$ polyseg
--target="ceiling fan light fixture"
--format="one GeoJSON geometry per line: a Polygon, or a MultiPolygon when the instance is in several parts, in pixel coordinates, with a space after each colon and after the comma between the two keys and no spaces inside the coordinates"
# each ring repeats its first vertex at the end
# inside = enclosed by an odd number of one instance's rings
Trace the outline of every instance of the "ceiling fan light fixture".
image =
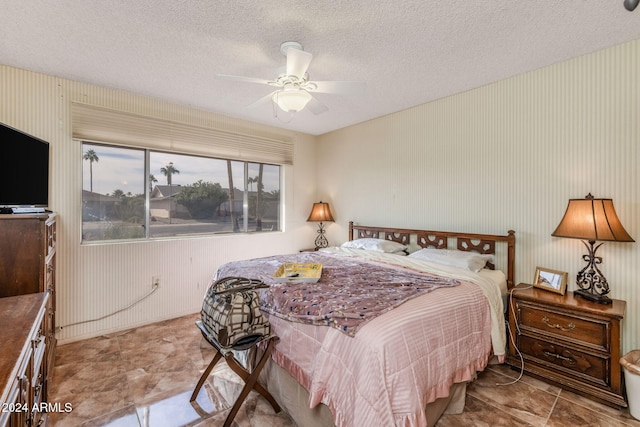
{"type": "Polygon", "coordinates": [[[333,81],[309,81],[308,69],[313,57],[311,53],[304,51],[300,43],[289,41],[281,44],[281,52],[286,58],[286,64],[278,70],[277,77],[272,79],[266,79],[218,74],[219,78],[237,81],[264,84],[274,87],[274,90],[248,105],[248,109],[266,103],[271,103],[274,118],[278,118],[285,123],[278,115],[278,109],[288,114],[284,116],[291,120],[295,113],[306,108],[311,114],[318,115],[328,110],[327,106],[315,97],[315,93],[336,94],[350,95],[363,93],[366,86],[365,82],[333,81]]]}
{"type": "Polygon", "coordinates": [[[294,113],[304,109],[307,104],[313,97],[306,91],[298,89],[285,89],[276,92],[272,98],[279,108],[286,112],[292,112],[294,113]]]}

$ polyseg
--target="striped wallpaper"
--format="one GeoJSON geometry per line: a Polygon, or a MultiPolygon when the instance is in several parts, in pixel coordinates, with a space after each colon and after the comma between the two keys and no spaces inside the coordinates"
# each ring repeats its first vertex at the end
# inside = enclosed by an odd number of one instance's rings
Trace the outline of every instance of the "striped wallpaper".
{"type": "MultiPolygon", "coordinates": [[[[517,238],[516,281],[531,283],[537,266],[569,272],[569,289],[574,290],[576,273],[585,265],[581,258],[586,249],[579,240],[557,238],[550,236],[562,217],[569,198],[582,198],[590,192],[596,197],[612,198],[623,225],[636,240],[640,241],[640,187],[638,171],[640,154],[640,41],[634,41],[514,77],[321,136],[318,145],[318,189],[320,198],[332,202],[339,225],[328,227],[329,239],[337,240],[344,235],[348,219],[367,224],[503,234],[514,228],[517,238]]],[[[640,244],[607,242],[597,252],[605,260],[600,267],[610,284],[612,297],[628,301],[623,326],[623,350],[640,348],[640,283],[636,276],[640,271],[640,244]]]]}

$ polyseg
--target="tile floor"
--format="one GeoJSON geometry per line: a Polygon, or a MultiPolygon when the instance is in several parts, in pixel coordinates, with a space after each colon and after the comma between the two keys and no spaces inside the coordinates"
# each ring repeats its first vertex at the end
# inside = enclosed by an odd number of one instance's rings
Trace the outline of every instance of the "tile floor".
{"type": "MultiPolygon", "coordinates": [[[[132,427],[185,426],[221,426],[243,385],[240,379],[221,362],[215,368],[193,406],[189,402],[190,395],[200,375],[213,356],[213,350],[203,340],[194,323],[200,315],[195,314],[126,331],[59,346],[50,390],[49,403],[71,404],[71,412],[49,413],[50,426],[132,427]]],[[[464,426],[640,426],[626,411],[618,411],[526,376],[515,384],[500,386],[495,384],[510,382],[518,373],[504,366],[494,366],[484,371],[468,388],[465,412],[459,415],[443,415],[437,427],[464,426]]],[[[264,398],[252,391],[235,418],[234,427],[294,427],[293,423],[285,413],[275,414],[264,398]]]]}

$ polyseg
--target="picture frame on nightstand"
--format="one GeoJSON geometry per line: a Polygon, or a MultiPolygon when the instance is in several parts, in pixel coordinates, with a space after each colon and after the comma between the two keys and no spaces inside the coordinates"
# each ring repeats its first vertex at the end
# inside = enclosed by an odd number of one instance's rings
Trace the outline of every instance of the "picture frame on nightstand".
{"type": "Polygon", "coordinates": [[[549,269],[547,268],[537,267],[534,278],[533,285],[534,287],[563,295],[565,294],[567,285],[567,279],[568,273],[566,272],[549,269]]]}

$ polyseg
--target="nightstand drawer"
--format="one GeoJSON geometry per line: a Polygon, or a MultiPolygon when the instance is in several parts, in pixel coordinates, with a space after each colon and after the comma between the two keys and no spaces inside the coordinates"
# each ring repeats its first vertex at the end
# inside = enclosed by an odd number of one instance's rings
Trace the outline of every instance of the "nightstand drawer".
{"type": "Polygon", "coordinates": [[[533,362],[543,366],[549,367],[553,365],[554,369],[565,373],[571,376],[578,376],[584,381],[588,381],[600,386],[610,386],[610,378],[608,378],[609,367],[609,363],[608,359],[596,356],[565,346],[522,335],[519,340],[520,348],[527,362],[533,362]]]}
{"type": "Polygon", "coordinates": [[[604,320],[600,321],[591,317],[584,317],[579,313],[571,314],[565,313],[546,307],[542,307],[524,302],[517,304],[520,311],[520,327],[526,329],[536,330],[545,335],[564,338],[575,344],[582,345],[598,350],[605,351],[609,351],[610,339],[610,322],[604,320]]]}
{"type": "Polygon", "coordinates": [[[514,369],[523,369],[527,373],[550,383],[616,408],[627,407],[620,363],[621,353],[621,322],[624,317],[626,302],[621,300],[612,300],[611,304],[598,304],[576,297],[572,292],[561,295],[521,284],[511,294],[509,316],[510,329],[514,335],[514,340],[510,346],[507,361],[514,369]]]}

